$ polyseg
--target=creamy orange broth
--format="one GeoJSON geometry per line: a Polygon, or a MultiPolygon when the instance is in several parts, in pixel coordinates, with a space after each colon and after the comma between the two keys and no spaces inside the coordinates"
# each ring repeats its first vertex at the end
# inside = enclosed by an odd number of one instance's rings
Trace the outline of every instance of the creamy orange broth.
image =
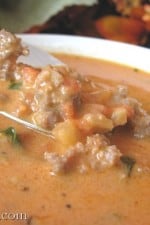
{"type": "MultiPolygon", "coordinates": [[[[0,220],[0,224],[5,225],[17,224],[22,225],[87,225],[148,225],[150,221],[150,138],[146,138],[137,140],[131,134],[128,128],[124,129],[122,128],[116,129],[110,138],[112,144],[116,144],[122,152],[133,157],[137,161],[133,169],[131,176],[127,178],[124,167],[113,167],[102,172],[98,172],[92,170],[85,174],[81,174],[77,172],[53,176],[50,175],[50,167],[48,162],[43,159],[43,153],[53,146],[52,141],[48,138],[35,133],[1,116],[0,119],[0,128],[1,130],[11,126],[16,128],[16,129],[24,146],[14,146],[4,138],[0,143],[0,194],[0,213],[14,213],[19,212],[26,213],[26,220],[0,220]]],[[[145,109],[150,113],[150,79],[149,75],[131,68],[102,61],[75,56],[61,55],[56,56],[81,73],[92,76],[100,76],[98,80],[111,85],[123,83],[129,86],[129,93],[142,102],[145,109]]],[[[6,89],[7,84],[0,80],[0,86],[2,91],[6,89]]],[[[15,90],[11,93],[15,95],[15,90]]]]}

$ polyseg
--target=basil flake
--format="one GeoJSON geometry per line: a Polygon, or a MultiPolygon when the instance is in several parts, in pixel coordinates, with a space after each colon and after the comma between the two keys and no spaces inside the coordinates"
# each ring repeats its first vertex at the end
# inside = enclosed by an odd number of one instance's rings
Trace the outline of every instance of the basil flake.
{"type": "Polygon", "coordinates": [[[11,84],[10,82],[9,89],[15,90],[20,89],[21,85],[22,87],[22,82],[12,82],[11,84]]]}
{"type": "Polygon", "coordinates": [[[125,165],[127,172],[127,176],[130,177],[131,175],[132,170],[136,162],[135,159],[132,158],[128,156],[121,156],[120,158],[121,162],[125,165]]]}
{"type": "Polygon", "coordinates": [[[16,145],[20,144],[20,141],[15,129],[16,128],[10,127],[8,127],[8,128],[2,131],[1,132],[7,136],[9,139],[10,137],[10,139],[12,143],[12,144],[16,145]]]}

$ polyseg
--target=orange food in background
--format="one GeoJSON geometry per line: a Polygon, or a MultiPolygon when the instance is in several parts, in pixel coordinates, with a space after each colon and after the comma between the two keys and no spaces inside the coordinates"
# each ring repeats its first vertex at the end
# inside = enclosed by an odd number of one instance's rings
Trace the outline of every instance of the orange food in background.
{"type": "Polygon", "coordinates": [[[150,47],[150,3],[147,1],[138,1],[135,5],[133,1],[107,0],[103,1],[99,1],[99,3],[90,7],[73,5],[74,6],[64,8],[63,10],[51,18],[44,24],[35,26],[26,31],[26,33],[47,33],[77,35],[84,36],[105,38],[105,39],[125,42],[133,44],[141,45],[146,47],[150,47]]]}
{"type": "Polygon", "coordinates": [[[145,6],[134,7],[131,11],[131,15],[129,15],[133,18],[139,19],[139,20],[143,21],[145,26],[145,30],[148,32],[150,32],[150,7],[149,5],[145,5],[145,6]]]}
{"type": "Polygon", "coordinates": [[[140,44],[144,39],[146,31],[144,22],[141,21],[135,18],[119,17],[121,16],[108,15],[110,16],[105,16],[95,21],[95,25],[97,30],[102,37],[113,40],[126,42],[134,44],[140,44]]]}
{"type": "Polygon", "coordinates": [[[145,13],[144,7],[138,6],[131,9],[131,11],[130,16],[134,18],[138,19],[142,20],[141,19],[145,13]]]}

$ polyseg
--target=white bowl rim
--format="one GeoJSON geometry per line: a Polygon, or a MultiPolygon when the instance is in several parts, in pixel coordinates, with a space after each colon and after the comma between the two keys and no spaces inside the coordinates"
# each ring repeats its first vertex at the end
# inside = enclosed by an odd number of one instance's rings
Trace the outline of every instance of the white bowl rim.
{"type": "Polygon", "coordinates": [[[51,52],[58,53],[74,54],[76,55],[85,56],[93,58],[105,60],[125,65],[135,68],[140,69],[146,72],[150,72],[150,62],[148,61],[150,58],[150,49],[143,47],[125,43],[97,38],[86,37],[80,36],[67,35],[51,34],[19,34],[18,36],[25,42],[32,45],[45,49],[51,52]]]}

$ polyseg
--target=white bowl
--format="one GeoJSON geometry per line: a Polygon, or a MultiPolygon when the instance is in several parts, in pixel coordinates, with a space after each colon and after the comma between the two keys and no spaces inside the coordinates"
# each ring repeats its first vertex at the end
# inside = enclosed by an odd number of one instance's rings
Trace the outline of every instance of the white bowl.
{"type": "Polygon", "coordinates": [[[51,35],[39,34],[22,34],[24,35],[19,35],[22,39],[23,41],[32,45],[40,47],[45,49],[51,52],[59,53],[63,52],[64,53],[74,54],[84,56],[86,56],[98,59],[102,59],[134,67],[135,68],[143,70],[147,72],[150,72],[150,61],[149,63],[150,55],[150,49],[129,44],[113,41],[106,40],[98,38],[93,38],[76,36],[66,35],[57,35],[49,34],[51,35]]]}

